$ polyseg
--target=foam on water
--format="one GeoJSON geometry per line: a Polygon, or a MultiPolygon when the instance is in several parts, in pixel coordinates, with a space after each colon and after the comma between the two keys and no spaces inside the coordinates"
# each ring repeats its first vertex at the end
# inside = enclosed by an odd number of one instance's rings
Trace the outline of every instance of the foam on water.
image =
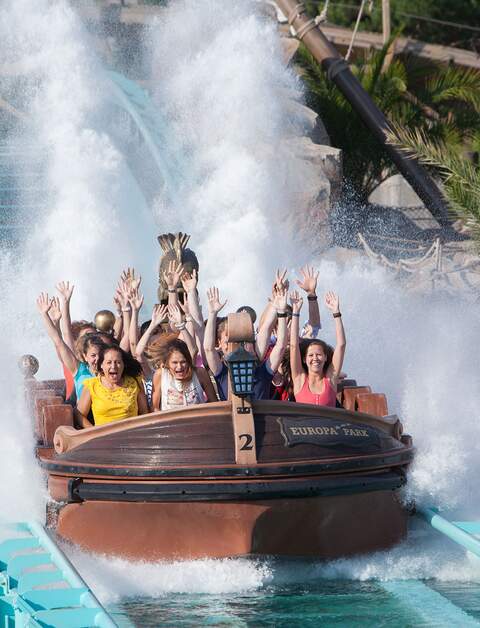
{"type": "MultiPolygon", "coordinates": [[[[272,26],[254,16],[249,3],[208,0],[201,2],[173,2],[152,36],[159,82],[156,97],[159,109],[168,120],[184,161],[181,203],[168,208],[160,198],[157,207],[160,230],[187,230],[200,259],[203,287],[217,282],[235,307],[248,300],[256,306],[266,299],[274,268],[282,263],[292,267],[309,260],[320,266],[320,287],[339,291],[349,341],[345,368],[349,375],[388,395],[391,411],[399,414],[419,450],[409,478],[409,495],[427,504],[452,506],[475,518],[480,515],[475,481],[479,477],[480,395],[476,349],[480,328],[478,310],[458,299],[428,298],[405,293],[386,273],[363,262],[343,268],[333,260],[313,260],[307,249],[298,249],[287,217],[302,186],[309,184],[310,174],[285,146],[285,135],[296,133],[297,121],[288,114],[283,93],[299,92],[295,77],[281,65],[278,41],[272,26]]],[[[77,282],[73,316],[92,316],[95,310],[108,305],[116,277],[124,266],[136,264],[151,281],[146,290],[153,292],[156,249],[151,221],[132,218],[132,206],[142,202],[122,156],[101,129],[103,71],[91,54],[77,17],[65,2],[19,0],[0,10],[1,62],[17,60],[38,78],[24,103],[34,122],[32,141],[47,157],[48,210],[38,216],[20,264],[3,256],[0,277],[3,364],[12,365],[21,352],[36,352],[43,364],[56,362],[34,309],[35,294],[63,278],[77,282]]],[[[152,596],[170,592],[228,592],[254,589],[284,575],[274,562],[231,560],[163,564],[134,564],[73,552],[76,565],[105,600],[131,594],[152,596]]],[[[0,442],[0,517],[7,520],[42,515],[45,495],[33,457],[30,424],[22,404],[18,376],[4,367],[1,378],[2,408],[2,438],[0,442]]],[[[291,571],[298,577],[398,578],[421,577],[479,580],[478,562],[431,535],[416,534],[406,543],[388,552],[291,571]]],[[[332,320],[324,315],[324,337],[333,341],[332,320]]]]}

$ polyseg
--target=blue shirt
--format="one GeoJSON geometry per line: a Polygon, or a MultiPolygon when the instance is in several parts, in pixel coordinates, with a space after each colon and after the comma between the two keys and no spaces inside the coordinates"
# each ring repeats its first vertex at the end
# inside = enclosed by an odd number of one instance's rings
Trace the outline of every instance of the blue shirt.
{"type": "MultiPolygon", "coordinates": [[[[266,362],[264,362],[255,369],[252,399],[256,400],[267,399],[271,399],[270,391],[273,375],[267,366],[266,362]]],[[[224,362],[222,368],[218,375],[214,376],[217,386],[220,400],[225,401],[228,399],[228,376],[229,378],[228,368],[224,362]]]]}
{"type": "Polygon", "coordinates": [[[86,362],[80,362],[79,366],[75,374],[74,378],[74,382],[77,400],[79,400],[83,389],[83,384],[84,380],[90,378],[94,377],[94,374],[92,374],[86,362]]]}

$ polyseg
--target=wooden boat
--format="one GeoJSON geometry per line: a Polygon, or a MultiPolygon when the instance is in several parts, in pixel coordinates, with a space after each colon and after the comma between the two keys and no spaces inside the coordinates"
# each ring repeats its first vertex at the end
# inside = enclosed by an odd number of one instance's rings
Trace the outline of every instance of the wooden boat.
{"type": "Polygon", "coordinates": [[[72,409],[58,394],[61,381],[38,382],[32,379],[26,384],[34,416],[38,460],[48,476],[49,494],[48,523],[60,537],[91,551],[144,560],[261,555],[310,556],[329,559],[387,548],[405,537],[407,513],[399,498],[399,490],[405,483],[405,471],[413,456],[411,437],[403,435],[398,417],[386,415],[385,397],[348,381],[340,394],[345,410],[269,400],[238,404],[238,399],[188,407],[184,410],[155,413],[84,430],[74,430],[72,409]]]}

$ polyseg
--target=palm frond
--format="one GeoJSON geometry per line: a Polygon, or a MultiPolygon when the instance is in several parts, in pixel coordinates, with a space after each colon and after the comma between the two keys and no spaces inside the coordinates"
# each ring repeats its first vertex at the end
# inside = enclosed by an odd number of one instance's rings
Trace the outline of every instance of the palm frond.
{"type": "Polygon", "coordinates": [[[462,219],[470,226],[476,238],[480,238],[480,205],[477,201],[480,197],[480,172],[471,161],[451,149],[445,142],[433,140],[419,129],[406,129],[398,125],[392,125],[392,131],[387,134],[389,143],[397,146],[409,156],[415,156],[420,162],[434,170],[442,179],[445,193],[453,215],[462,219]]]}
{"type": "Polygon", "coordinates": [[[462,68],[455,66],[449,66],[445,72],[438,72],[426,82],[426,89],[434,103],[440,103],[454,100],[466,103],[474,107],[477,112],[480,113],[480,72],[473,68],[462,68]]]}

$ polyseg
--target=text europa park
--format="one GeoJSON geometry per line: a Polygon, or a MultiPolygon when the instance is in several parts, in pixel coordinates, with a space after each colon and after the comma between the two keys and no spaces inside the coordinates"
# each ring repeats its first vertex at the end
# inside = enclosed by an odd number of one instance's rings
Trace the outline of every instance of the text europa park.
{"type": "Polygon", "coordinates": [[[367,430],[358,428],[352,428],[342,427],[338,428],[334,427],[289,427],[289,429],[294,436],[304,435],[330,435],[337,436],[341,435],[338,430],[340,429],[345,436],[365,437],[369,437],[367,430]]]}

